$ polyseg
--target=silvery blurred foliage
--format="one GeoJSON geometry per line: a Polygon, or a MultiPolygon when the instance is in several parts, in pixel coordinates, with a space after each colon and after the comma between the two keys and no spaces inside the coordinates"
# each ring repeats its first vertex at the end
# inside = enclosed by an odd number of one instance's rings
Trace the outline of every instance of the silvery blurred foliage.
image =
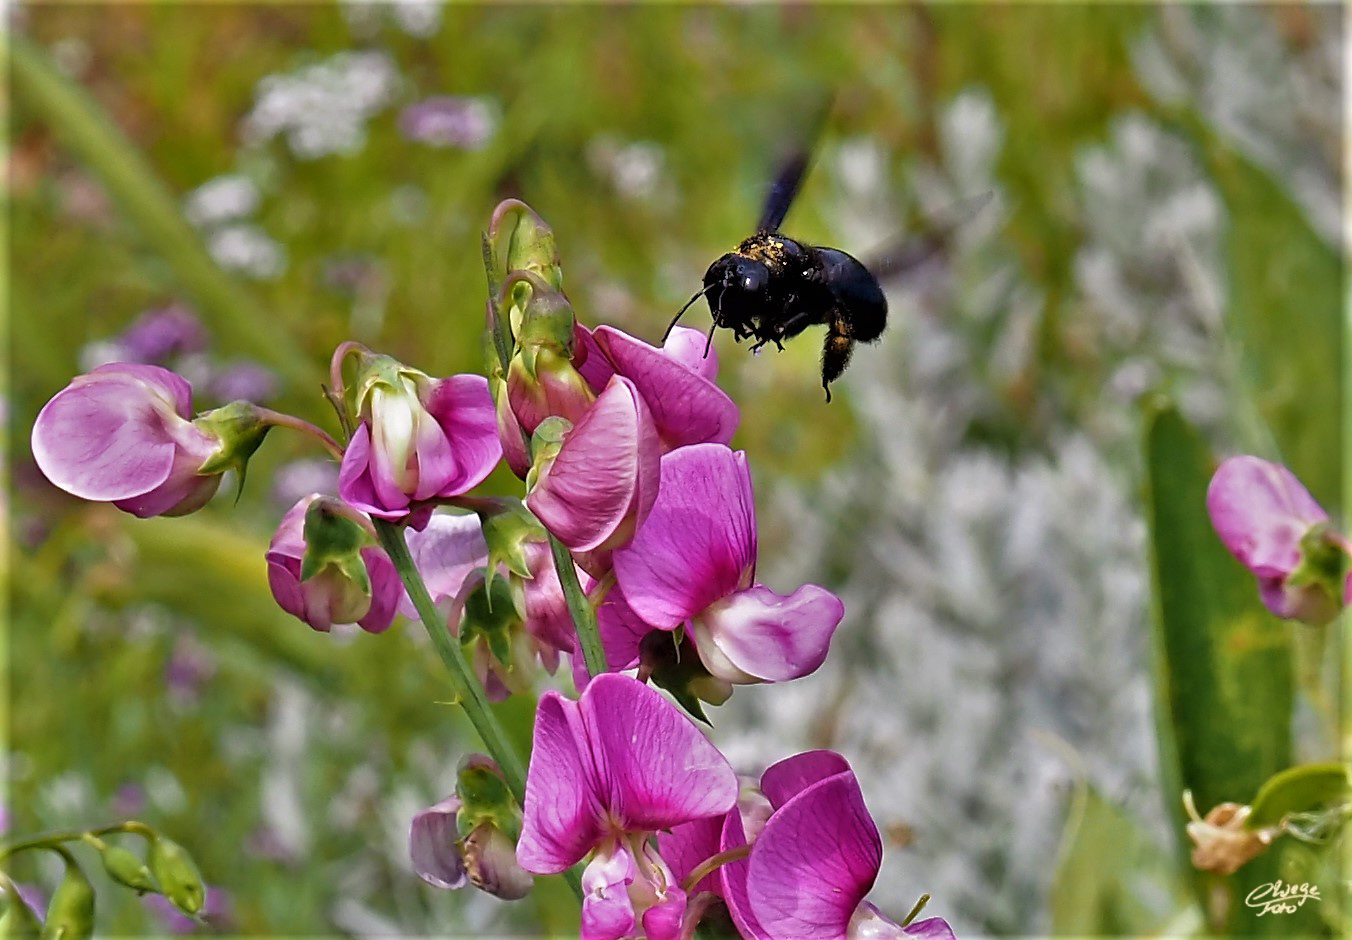
{"type": "Polygon", "coordinates": [[[188,194],[184,200],[184,213],[189,222],[199,227],[247,217],[257,209],[261,198],[258,188],[248,177],[237,174],[228,174],[213,178],[188,194]]]}
{"type": "Polygon", "coordinates": [[[1133,50],[1138,73],[1146,87],[1163,103],[1181,103],[1196,108],[1213,127],[1287,185],[1292,196],[1304,207],[1316,229],[1331,239],[1340,238],[1342,222],[1341,168],[1344,145],[1344,50],[1343,8],[1336,4],[1293,4],[1293,15],[1258,6],[1224,4],[1212,6],[1171,5],[1161,8],[1160,29],[1147,32],[1133,50]]]}
{"type": "Polygon", "coordinates": [[[594,173],[612,186],[616,193],[628,200],[640,201],[658,198],[671,199],[671,185],[665,163],[665,152],[659,144],[651,141],[624,141],[608,134],[600,134],[588,143],[586,154],[587,160],[594,173]]]}
{"type": "MultiPolygon", "coordinates": [[[[874,900],[900,914],[925,890],[959,933],[1035,933],[1049,928],[1047,900],[1073,788],[1087,782],[1128,813],[1166,852],[1172,846],[1158,784],[1149,674],[1148,579],[1144,523],[1138,498],[1139,394],[1167,383],[1190,417],[1216,435],[1230,431],[1227,400],[1235,366],[1220,329],[1225,300],[1221,247],[1226,221],[1221,199],[1183,142],[1143,115],[1118,118],[1106,143],[1079,153],[1073,180],[1086,232],[1076,262],[1068,340],[1093,351],[1101,392],[1069,401],[1045,389],[1029,407],[1023,444],[993,450],[973,432],[1002,407],[1002,391],[1035,360],[1034,338],[1045,303],[1034,281],[983,236],[998,225],[1003,201],[992,171],[1004,134],[989,95],[974,90],[953,101],[941,120],[944,166],[913,171],[911,182],[925,212],[981,189],[997,190],[993,204],[959,232],[952,256],[893,290],[890,341],[857,354],[848,374],[862,444],[829,477],[814,485],[781,484],[760,500],[793,547],[763,561],[769,584],[838,573],[848,615],[824,668],[806,680],[734,697],[718,717],[719,739],[741,771],[753,771],[793,747],[829,746],[851,755],[871,808],[890,839],[874,900]]],[[[1279,176],[1314,214],[1338,205],[1336,165],[1324,145],[1339,133],[1340,110],[1327,99],[1341,31],[1331,28],[1292,62],[1269,16],[1247,8],[1166,10],[1163,30],[1142,37],[1136,62],[1146,83],[1184,98],[1269,168],[1297,167],[1279,176]],[[1188,82],[1165,72],[1183,59],[1188,82]],[[1219,76],[1249,70],[1243,80],[1227,84],[1219,76]]],[[[896,201],[868,143],[850,140],[836,154],[841,196],[834,215],[843,243],[871,245],[887,234],[865,220],[896,201]]]]}
{"type": "Polygon", "coordinates": [[[257,226],[249,224],[230,224],[216,229],[209,234],[207,241],[208,250],[217,263],[228,270],[237,271],[261,280],[274,278],[284,270],[286,259],[285,249],[257,226]]]}
{"type": "Polygon", "coordinates": [[[379,31],[383,21],[390,20],[404,33],[417,38],[430,38],[440,29],[444,0],[363,0],[339,0],[343,16],[354,33],[363,37],[371,37],[379,31]]]}
{"type": "Polygon", "coordinates": [[[303,66],[291,72],[268,75],[257,84],[254,107],[244,119],[243,130],[246,141],[254,145],[283,134],[292,152],[301,159],[314,159],[329,155],[357,152],[365,142],[365,123],[391,103],[399,87],[399,74],[390,56],[378,51],[352,51],[339,53],[314,64],[303,66]]]}

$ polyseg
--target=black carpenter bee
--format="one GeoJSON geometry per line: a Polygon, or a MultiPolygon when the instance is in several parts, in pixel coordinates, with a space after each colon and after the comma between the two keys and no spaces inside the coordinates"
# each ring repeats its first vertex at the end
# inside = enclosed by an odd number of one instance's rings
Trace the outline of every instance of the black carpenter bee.
{"type": "MultiPolygon", "coordinates": [[[[828,403],[831,399],[830,385],[847,368],[856,342],[875,342],[886,328],[888,307],[879,279],[905,271],[934,253],[948,233],[940,231],[895,247],[867,265],[840,249],[808,245],[778,231],[798,191],[809,164],[809,155],[801,152],[786,162],[771,189],[755,233],[710,265],[703,278],[703,288],[684,305],[668,327],[664,339],[685,312],[701,295],[707,298],[713,321],[708,342],[717,328],[732,329],[736,341],[753,338],[752,352],[771,342],[780,350],[784,341],[819,323],[827,326],[821,362],[822,383],[828,403]]],[[[967,201],[970,213],[986,202],[991,193],[967,201]]]]}

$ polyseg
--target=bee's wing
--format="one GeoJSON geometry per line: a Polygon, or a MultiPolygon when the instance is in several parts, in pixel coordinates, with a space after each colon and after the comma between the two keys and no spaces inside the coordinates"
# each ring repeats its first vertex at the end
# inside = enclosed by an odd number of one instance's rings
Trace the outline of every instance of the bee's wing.
{"type": "Polygon", "coordinates": [[[924,232],[903,238],[872,253],[863,261],[867,269],[880,281],[902,276],[936,255],[948,246],[955,231],[974,217],[990,202],[994,195],[993,190],[963,199],[928,220],[924,232]]]}
{"type": "Polygon", "coordinates": [[[811,164],[812,153],[833,108],[834,95],[826,94],[809,109],[812,118],[794,136],[797,146],[781,160],[778,171],[767,195],[756,231],[760,233],[778,231],[801,187],[804,178],[811,164]]]}
{"type": "Polygon", "coordinates": [[[782,165],[770,189],[756,231],[760,233],[778,231],[800,188],[811,161],[810,151],[802,150],[790,156],[782,165]]]}

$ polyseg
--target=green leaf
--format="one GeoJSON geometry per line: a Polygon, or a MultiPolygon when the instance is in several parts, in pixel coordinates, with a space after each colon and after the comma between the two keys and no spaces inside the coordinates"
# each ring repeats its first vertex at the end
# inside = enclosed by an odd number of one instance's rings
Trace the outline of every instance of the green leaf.
{"type": "MultiPolygon", "coordinates": [[[[1183,859],[1188,856],[1180,794],[1190,788],[1202,813],[1223,801],[1247,802],[1268,778],[1290,765],[1290,729],[1293,692],[1290,631],[1262,608],[1253,577],[1228,554],[1213,531],[1205,507],[1205,493],[1215,462],[1197,434],[1169,403],[1157,400],[1148,407],[1146,442],[1149,526],[1155,601],[1154,634],[1157,711],[1166,803],[1172,813],[1183,859]]],[[[1262,935],[1311,928],[1318,915],[1312,911],[1283,918],[1259,918],[1242,901],[1253,888],[1278,879],[1278,851],[1269,851],[1227,879],[1196,873],[1193,887],[1213,929],[1262,935]]]]}
{"type": "Polygon", "coordinates": [[[1279,824],[1288,814],[1314,811],[1327,804],[1347,799],[1349,792],[1348,766],[1340,763],[1332,762],[1297,766],[1277,773],[1262,785],[1251,803],[1252,812],[1245,822],[1245,828],[1256,829],[1279,824]]]}
{"type": "Polygon", "coordinates": [[[1135,822],[1091,788],[1085,787],[1078,793],[1068,821],[1063,846],[1050,894],[1052,932],[1056,935],[1097,936],[1159,934],[1163,918],[1141,902],[1143,897],[1172,896],[1176,907],[1183,907],[1187,899],[1171,860],[1135,822]]]}
{"type": "Polygon", "coordinates": [[[1186,116],[1181,119],[1183,128],[1198,144],[1199,155],[1225,203],[1229,220],[1225,238],[1229,293],[1225,319],[1226,335],[1237,341],[1240,365],[1248,392],[1280,451],[1282,461],[1302,480],[1321,505],[1331,510],[1340,503],[1339,465],[1335,455],[1342,436],[1340,389],[1342,337],[1342,264],[1336,251],[1313,229],[1302,210],[1277,179],[1233,149],[1202,121],[1186,116]]]}

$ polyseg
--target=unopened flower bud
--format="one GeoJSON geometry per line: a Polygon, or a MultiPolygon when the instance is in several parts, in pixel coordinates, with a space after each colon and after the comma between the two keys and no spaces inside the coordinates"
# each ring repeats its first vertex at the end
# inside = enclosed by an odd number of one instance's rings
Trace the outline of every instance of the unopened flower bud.
{"type": "Polygon", "coordinates": [[[6,906],[4,914],[0,916],[0,937],[4,940],[34,940],[40,936],[42,929],[42,922],[20,893],[17,887],[11,882],[4,880],[7,893],[4,902],[6,906]]]}
{"type": "Polygon", "coordinates": [[[451,796],[415,815],[410,825],[409,852],[414,872],[430,886],[446,889],[459,889],[467,882],[467,874],[459,846],[457,816],[462,804],[458,796],[451,796]]]}
{"type": "Polygon", "coordinates": [[[1184,791],[1184,803],[1191,820],[1186,826],[1187,833],[1194,844],[1191,861],[1197,869],[1228,876],[1264,851],[1281,832],[1277,827],[1254,829],[1246,827],[1245,823],[1251,812],[1250,806],[1229,802],[1218,804],[1203,818],[1198,816],[1190,791],[1184,791]]]}
{"type": "Polygon", "coordinates": [[[487,380],[482,376],[464,374],[436,380],[387,356],[364,354],[356,385],[355,406],[361,422],[348,445],[340,468],[339,491],[345,502],[383,519],[402,519],[415,509],[412,503],[462,495],[487,477],[502,455],[487,380]]]}
{"type": "Polygon", "coordinates": [[[378,633],[390,626],[403,593],[399,577],[387,555],[374,543],[365,518],[352,507],[335,498],[313,494],[299,501],[283,518],[267,552],[269,585],[280,607],[317,630],[327,632],[333,623],[359,623],[367,632],[378,633]]]}
{"type": "Polygon", "coordinates": [[[94,843],[98,851],[105,870],[113,880],[140,893],[159,889],[153,875],[142,859],[130,850],[95,839],[94,843]]]}
{"type": "Polygon", "coordinates": [[[529,206],[517,199],[508,199],[499,204],[494,211],[489,229],[489,237],[499,260],[500,278],[515,270],[530,271],[558,291],[562,285],[562,276],[558,253],[552,229],[529,206]]]}
{"type": "Polygon", "coordinates": [[[93,888],[83,871],[73,859],[67,857],[64,877],[50,901],[41,935],[52,940],[78,940],[92,936],[94,924],[95,896],[93,888]]]}
{"type": "Polygon", "coordinates": [[[162,893],[177,907],[186,914],[195,915],[202,909],[205,893],[203,881],[192,859],[183,847],[162,835],[157,834],[150,843],[149,858],[149,868],[159,883],[162,893]]]}
{"type": "Polygon", "coordinates": [[[271,425],[264,419],[258,405],[242,399],[204,413],[194,420],[192,424],[219,441],[217,449],[199,469],[199,474],[220,474],[229,469],[236,469],[242,487],[249,459],[262,443],[271,425]]]}
{"type": "Polygon", "coordinates": [[[513,900],[525,897],[531,890],[533,879],[516,861],[516,847],[512,839],[489,821],[474,828],[463,842],[463,857],[469,879],[477,888],[502,899],[513,900]]]}
{"type": "Polygon", "coordinates": [[[1330,527],[1328,515],[1288,468],[1251,456],[1236,456],[1221,462],[1207,489],[1207,508],[1213,525],[1224,546],[1256,577],[1262,602],[1278,617],[1297,620],[1320,627],[1336,616],[1352,594],[1352,573],[1347,570],[1349,542],[1330,527]]]}

